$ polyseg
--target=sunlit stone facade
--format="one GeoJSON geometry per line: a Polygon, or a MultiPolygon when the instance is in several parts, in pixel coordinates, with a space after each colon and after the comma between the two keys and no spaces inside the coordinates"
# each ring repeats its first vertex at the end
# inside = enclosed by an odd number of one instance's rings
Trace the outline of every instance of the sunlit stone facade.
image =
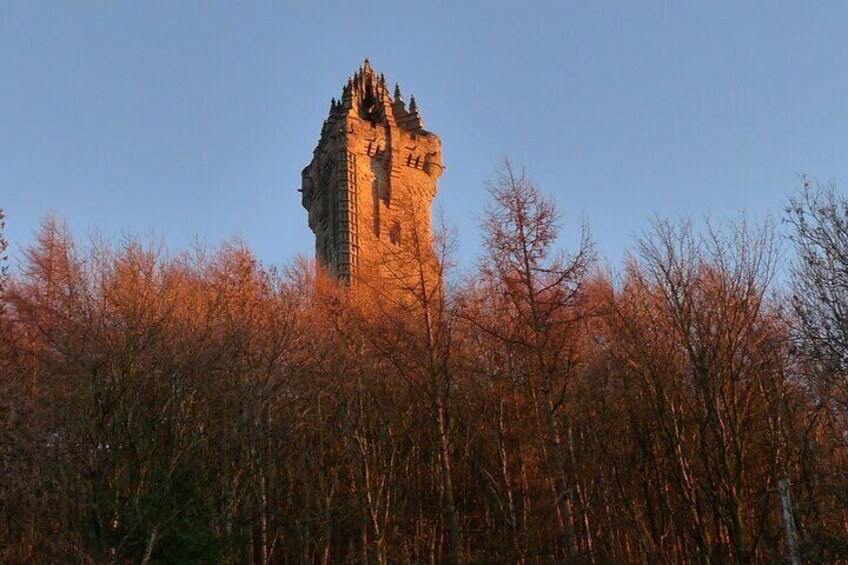
{"type": "Polygon", "coordinates": [[[437,181],[443,170],[440,138],[425,129],[414,96],[406,105],[397,84],[391,96],[384,76],[376,74],[367,59],[344,87],[340,101],[333,99],[311,162],[302,172],[302,202],[308,213],[309,226],[315,235],[317,259],[331,274],[349,284],[360,274],[378,271],[386,265],[387,257],[400,255],[413,240],[430,242],[432,201],[437,191],[437,181]]]}

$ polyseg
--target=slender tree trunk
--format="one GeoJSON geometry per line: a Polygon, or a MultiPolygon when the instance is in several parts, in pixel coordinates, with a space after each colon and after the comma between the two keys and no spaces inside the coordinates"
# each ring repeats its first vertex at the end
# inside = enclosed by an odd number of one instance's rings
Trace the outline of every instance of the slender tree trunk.
{"type": "Polygon", "coordinates": [[[509,519],[513,545],[520,563],[524,563],[526,558],[519,537],[519,526],[515,506],[514,496],[512,486],[509,470],[509,464],[505,444],[505,439],[506,431],[504,419],[504,401],[501,401],[498,408],[498,451],[500,459],[500,468],[505,490],[506,498],[508,519],[509,519]]]}
{"type": "Polygon", "coordinates": [[[437,416],[442,480],[444,492],[444,511],[449,533],[447,563],[457,564],[461,563],[460,552],[460,531],[457,508],[455,502],[451,468],[451,461],[445,408],[443,403],[439,401],[437,407],[437,416]]]}
{"type": "Polygon", "coordinates": [[[154,528],[149,538],[146,546],[145,553],[141,562],[142,565],[146,565],[149,563],[153,553],[158,536],[158,528],[154,528]]]}
{"type": "Polygon", "coordinates": [[[546,432],[549,446],[548,453],[552,469],[555,501],[563,521],[563,543],[568,561],[574,563],[578,554],[571,508],[571,498],[566,477],[562,445],[554,411],[554,403],[549,389],[544,386],[543,391],[545,403],[544,407],[546,414],[545,423],[547,428],[546,432]]]}

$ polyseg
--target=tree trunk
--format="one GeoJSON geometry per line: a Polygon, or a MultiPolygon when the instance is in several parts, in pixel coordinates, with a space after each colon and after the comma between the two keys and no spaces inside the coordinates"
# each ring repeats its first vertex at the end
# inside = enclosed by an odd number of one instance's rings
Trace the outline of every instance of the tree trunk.
{"type": "Polygon", "coordinates": [[[443,403],[439,402],[437,408],[437,416],[442,480],[444,492],[444,509],[448,530],[448,549],[447,562],[453,564],[461,564],[460,553],[460,531],[457,508],[456,508],[452,481],[450,452],[445,409],[443,403]]]}
{"type": "Polygon", "coordinates": [[[568,562],[573,563],[577,557],[577,546],[571,510],[571,500],[564,465],[564,459],[559,431],[557,426],[553,400],[549,389],[545,387],[543,391],[545,396],[545,404],[544,408],[546,413],[547,439],[550,447],[548,452],[553,474],[554,491],[555,501],[563,521],[563,545],[566,551],[568,562]]]}

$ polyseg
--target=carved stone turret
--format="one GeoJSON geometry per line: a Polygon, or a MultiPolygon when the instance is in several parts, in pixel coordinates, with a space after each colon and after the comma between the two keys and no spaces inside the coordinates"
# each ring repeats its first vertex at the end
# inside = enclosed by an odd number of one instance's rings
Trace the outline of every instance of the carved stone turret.
{"type": "Polygon", "coordinates": [[[389,93],[385,76],[377,75],[367,59],[345,84],[340,101],[333,99],[311,162],[302,172],[302,204],[308,210],[309,225],[316,237],[316,257],[331,274],[348,283],[364,271],[380,270],[394,250],[403,251],[410,238],[404,236],[413,230],[429,239],[431,231],[431,204],[437,190],[437,181],[443,170],[440,138],[426,130],[414,97],[407,108],[396,84],[393,98],[389,93]]]}

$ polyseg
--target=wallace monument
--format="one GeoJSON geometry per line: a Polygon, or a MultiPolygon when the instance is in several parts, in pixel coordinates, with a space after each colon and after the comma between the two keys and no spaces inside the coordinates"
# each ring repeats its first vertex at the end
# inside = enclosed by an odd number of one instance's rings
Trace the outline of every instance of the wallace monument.
{"type": "Polygon", "coordinates": [[[437,192],[437,181],[443,170],[440,138],[425,129],[414,96],[406,104],[397,85],[391,95],[384,75],[376,73],[367,60],[344,85],[340,101],[333,99],[311,162],[302,172],[302,204],[307,209],[309,226],[315,235],[316,256],[319,263],[331,274],[348,285],[364,272],[381,270],[388,256],[405,251],[413,238],[420,248],[422,240],[430,248],[431,204],[437,192]]]}

